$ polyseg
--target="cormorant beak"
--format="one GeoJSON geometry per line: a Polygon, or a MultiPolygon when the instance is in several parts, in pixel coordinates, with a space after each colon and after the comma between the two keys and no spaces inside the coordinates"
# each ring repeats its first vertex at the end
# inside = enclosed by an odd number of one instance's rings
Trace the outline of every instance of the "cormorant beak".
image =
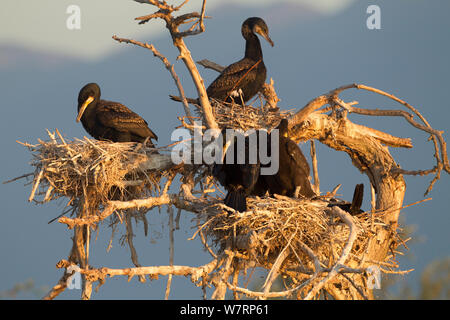
{"type": "Polygon", "coordinates": [[[269,36],[267,32],[263,31],[259,26],[255,26],[254,28],[254,32],[260,34],[273,48],[274,44],[274,43],[269,36]]]}
{"type": "Polygon", "coordinates": [[[274,43],[271,39],[268,34],[262,34],[262,35],[269,43],[273,48],[274,44],[274,43]]]}
{"type": "Polygon", "coordinates": [[[94,101],[94,97],[93,96],[89,96],[83,104],[80,109],[78,115],[76,119],[76,122],[79,122],[85,110],[92,101],[94,101]]]}

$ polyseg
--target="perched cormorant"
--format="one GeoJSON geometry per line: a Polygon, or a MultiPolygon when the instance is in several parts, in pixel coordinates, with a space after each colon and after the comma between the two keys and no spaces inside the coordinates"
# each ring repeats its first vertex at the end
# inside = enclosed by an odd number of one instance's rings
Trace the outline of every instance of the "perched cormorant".
{"type": "Polygon", "coordinates": [[[222,164],[216,163],[213,168],[213,174],[226,189],[228,192],[224,200],[224,204],[240,212],[247,212],[246,198],[252,191],[258,179],[260,171],[260,167],[258,159],[253,165],[249,162],[250,157],[249,138],[245,136],[244,144],[245,148],[242,151],[236,137],[236,136],[226,138],[226,128],[222,130],[223,143],[224,147],[223,148],[224,155],[231,151],[233,151],[234,158],[232,159],[232,163],[226,163],[225,158],[222,164]],[[243,164],[238,164],[238,154],[242,154],[245,151],[245,160],[243,164]]]}
{"type": "Polygon", "coordinates": [[[208,97],[230,102],[232,98],[239,98],[241,93],[245,103],[260,91],[266,79],[266,68],[264,64],[260,41],[256,34],[260,35],[265,39],[273,46],[274,44],[270,38],[268,28],[264,20],[258,17],[252,17],[245,20],[242,26],[241,31],[242,35],[246,41],[245,54],[244,58],[239,61],[232,64],[225,68],[222,72],[210,85],[207,89],[208,97]]]}
{"type": "Polygon", "coordinates": [[[311,184],[308,178],[310,170],[308,163],[301,150],[297,144],[288,137],[288,122],[286,119],[282,119],[277,129],[279,130],[279,168],[277,173],[273,175],[259,176],[264,180],[270,194],[277,194],[294,197],[297,187],[300,187],[299,195],[309,198],[316,196],[315,192],[312,189],[311,184]]]}
{"type": "MultiPolygon", "coordinates": [[[[261,46],[260,42],[256,34],[260,35],[265,39],[274,47],[274,42],[270,39],[268,28],[264,20],[258,17],[252,17],[245,20],[242,25],[241,31],[242,35],[246,41],[245,52],[244,58],[226,67],[221,73],[209,86],[206,91],[209,98],[230,102],[235,99],[240,102],[240,95],[245,103],[260,91],[266,79],[266,68],[264,64],[261,46]]],[[[180,97],[170,95],[170,99],[177,101],[181,101],[180,97]]],[[[188,102],[199,104],[198,99],[191,99],[187,98],[188,102]]]]}
{"type": "Polygon", "coordinates": [[[78,115],[76,119],[77,122],[81,121],[84,128],[94,138],[100,140],[108,140],[114,142],[137,142],[142,143],[148,138],[148,145],[152,147],[154,146],[150,139],[158,140],[157,136],[148,126],[147,122],[138,115],[123,105],[117,102],[107,101],[100,99],[100,87],[95,83],[89,83],[80,90],[78,98],[78,115]]]}
{"type": "Polygon", "coordinates": [[[353,198],[351,203],[338,203],[334,204],[334,203],[328,205],[328,207],[338,206],[340,208],[348,212],[352,215],[357,215],[364,212],[361,208],[363,200],[364,190],[364,185],[362,184],[357,184],[354,191],[353,198]]]}

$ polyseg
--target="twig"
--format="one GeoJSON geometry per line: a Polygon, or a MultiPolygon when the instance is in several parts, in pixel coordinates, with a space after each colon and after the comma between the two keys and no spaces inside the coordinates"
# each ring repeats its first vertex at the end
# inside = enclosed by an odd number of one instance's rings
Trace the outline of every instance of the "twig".
{"type": "Polygon", "coordinates": [[[318,173],[318,167],[316,150],[314,140],[310,140],[310,151],[312,162],[313,173],[314,181],[314,190],[317,195],[320,195],[320,181],[318,173]]]}
{"type": "Polygon", "coordinates": [[[28,200],[30,203],[33,199],[36,191],[42,178],[44,170],[44,168],[42,168],[39,173],[35,179],[33,187],[31,191],[31,193],[28,199],[28,200]]]}
{"type": "Polygon", "coordinates": [[[27,173],[29,174],[25,174],[15,178],[5,181],[2,183],[5,184],[10,183],[20,179],[26,178],[32,176],[34,176],[34,173],[27,173]]]}
{"type": "Polygon", "coordinates": [[[199,233],[202,243],[207,250],[211,255],[212,257],[216,259],[217,257],[217,256],[212,250],[208,244],[205,238],[202,230],[199,230],[199,233]]]}
{"type": "Polygon", "coordinates": [[[206,59],[201,60],[196,62],[202,66],[207,69],[211,69],[216,71],[220,73],[225,69],[225,67],[213,62],[206,59]]]}
{"type": "Polygon", "coordinates": [[[228,256],[226,260],[225,265],[222,270],[222,274],[216,286],[216,288],[212,294],[211,299],[218,300],[224,300],[226,293],[227,286],[228,282],[227,280],[233,270],[231,267],[231,265],[235,255],[234,251],[230,251],[229,249],[225,249],[225,252],[228,256]]]}
{"type": "Polygon", "coordinates": [[[289,248],[290,244],[296,233],[293,233],[287,245],[286,245],[278,256],[271,269],[262,288],[262,290],[265,294],[269,293],[272,285],[275,280],[278,276],[279,274],[279,270],[282,264],[289,254],[289,250],[286,250],[289,248]]]}
{"type": "Polygon", "coordinates": [[[57,296],[63,292],[64,292],[67,287],[68,283],[68,279],[72,276],[75,271],[71,272],[73,273],[69,273],[65,272],[58,282],[50,291],[47,295],[42,298],[44,300],[52,300],[57,297],[57,296]]]}
{"type": "Polygon", "coordinates": [[[218,128],[218,127],[212,112],[212,108],[207,95],[203,80],[188,49],[184,42],[183,37],[195,35],[204,32],[205,28],[203,21],[205,17],[206,4],[206,0],[202,0],[202,6],[201,13],[190,13],[182,15],[178,17],[173,17],[171,12],[178,11],[186,2],[183,2],[181,6],[177,7],[169,6],[167,4],[158,2],[152,0],[150,3],[156,6],[161,10],[157,11],[161,14],[156,17],[162,19],[166,22],[166,26],[169,31],[173,41],[174,46],[179,50],[179,54],[178,58],[184,62],[190,74],[198,93],[200,105],[201,105],[205,121],[208,128],[213,129],[218,128]],[[197,30],[190,30],[182,32],[179,30],[179,26],[188,20],[193,18],[199,18],[199,21],[197,30]]]}
{"type": "Polygon", "coordinates": [[[338,216],[349,226],[350,232],[347,242],[339,258],[332,269],[325,278],[315,285],[305,298],[305,300],[310,300],[322,289],[325,284],[338,274],[338,269],[344,265],[353,246],[353,244],[356,239],[358,232],[357,228],[350,214],[336,206],[332,207],[332,212],[338,216]]]}
{"type": "Polygon", "coordinates": [[[192,124],[192,117],[188,103],[185,96],[183,86],[182,88],[181,82],[176,72],[175,73],[174,65],[169,62],[167,58],[163,55],[151,44],[145,43],[130,39],[120,38],[115,35],[112,38],[120,43],[122,42],[129,43],[148,49],[152,51],[153,55],[161,60],[165,66],[172,76],[172,77],[179,92],[184,109],[189,122],[192,124]]]}
{"type": "MultiPolygon", "coordinates": [[[[141,267],[140,263],[138,262],[138,258],[136,250],[134,246],[133,239],[134,236],[131,218],[131,212],[127,212],[125,221],[127,233],[126,236],[128,245],[130,249],[131,259],[133,264],[137,267],[141,267]]],[[[146,280],[145,276],[141,276],[140,275],[139,280],[142,284],[146,282],[146,280]]]]}
{"type": "Polygon", "coordinates": [[[414,269],[402,270],[388,270],[381,267],[380,266],[380,270],[385,273],[390,274],[398,274],[402,275],[407,274],[413,271],[414,271],[414,269]]]}
{"type": "Polygon", "coordinates": [[[368,300],[368,297],[366,296],[361,288],[355,284],[355,282],[348,276],[344,273],[341,273],[341,277],[342,275],[346,280],[350,282],[350,283],[358,292],[364,300],[368,300]]]}
{"type": "MultiPolygon", "coordinates": [[[[169,260],[170,266],[173,266],[174,260],[174,220],[173,209],[170,205],[168,208],[169,220],[169,237],[170,243],[169,256],[169,260]]],[[[165,296],[165,300],[168,300],[170,294],[170,290],[172,281],[172,274],[169,274],[167,282],[165,296]]]]}

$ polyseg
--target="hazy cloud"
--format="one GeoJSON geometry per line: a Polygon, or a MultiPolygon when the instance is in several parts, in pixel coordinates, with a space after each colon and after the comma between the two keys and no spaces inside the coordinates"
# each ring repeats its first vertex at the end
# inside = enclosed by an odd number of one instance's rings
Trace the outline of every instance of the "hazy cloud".
{"type": "MultiPolygon", "coordinates": [[[[114,50],[116,44],[111,38],[113,34],[126,37],[136,37],[140,34],[144,34],[148,37],[160,33],[164,28],[163,23],[151,23],[140,27],[133,18],[153,12],[153,7],[130,0],[111,1],[107,0],[41,0],[37,1],[21,0],[3,0],[0,15],[0,20],[3,26],[0,30],[0,44],[16,45],[35,50],[49,51],[79,58],[94,59],[114,50]],[[81,10],[81,29],[71,29],[67,27],[67,21],[72,14],[67,12],[67,8],[73,5],[78,6],[81,10]]],[[[324,14],[332,14],[344,8],[355,0],[245,0],[245,6],[267,6],[275,3],[294,3],[307,5],[324,14]]],[[[191,0],[185,10],[200,10],[201,0],[191,0]]],[[[223,3],[218,0],[208,0],[207,9],[211,10],[223,3]]],[[[229,5],[242,5],[242,0],[227,0],[229,5]]],[[[173,3],[181,3],[180,0],[173,3]]]]}

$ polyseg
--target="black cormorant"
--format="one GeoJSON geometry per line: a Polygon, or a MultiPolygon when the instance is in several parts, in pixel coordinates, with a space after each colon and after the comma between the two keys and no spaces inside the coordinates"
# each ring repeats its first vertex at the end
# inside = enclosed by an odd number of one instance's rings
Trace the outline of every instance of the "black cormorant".
{"type": "Polygon", "coordinates": [[[218,163],[214,164],[213,169],[213,174],[226,189],[228,192],[224,200],[224,204],[240,212],[247,212],[246,198],[252,191],[258,179],[260,171],[260,166],[257,158],[254,164],[250,163],[249,137],[245,137],[244,144],[245,148],[239,148],[240,144],[236,141],[239,139],[235,136],[226,138],[226,129],[222,129],[223,147],[224,155],[233,150],[233,156],[232,163],[226,163],[226,159],[224,159],[222,164],[218,163]],[[245,159],[244,163],[240,164],[238,162],[238,154],[241,154],[244,153],[245,159]]]}
{"type": "Polygon", "coordinates": [[[94,138],[100,140],[108,140],[114,142],[137,142],[142,143],[148,138],[148,145],[152,147],[154,146],[150,139],[158,140],[157,136],[148,126],[147,122],[138,115],[123,105],[117,102],[107,101],[100,99],[100,87],[95,83],[89,83],[80,90],[78,98],[78,115],[76,119],[77,122],[81,121],[84,128],[94,138]]]}
{"type": "Polygon", "coordinates": [[[277,194],[294,197],[297,187],[300,187],[299,195],[309,198],[316,196],[315,192],[313,191],[308,176],[309,178],[310,169],[306,159],[298,145],[288,137],[288,122],[286,119],[282,119],[277,129],[279,130],[279,155],[278,159],[279,163],[279,168],[277,173],[273,175],[262,175],[259,178],[264,180],[270,194],[277,194]]]}
{"type": "Polygon", "coordinates": [[[231,102],[231,98],[239,98],[241,94],[245,103],[260,91],[266,79],[266,68],[264,64],[260,41],[256,34],[260,35],[265,39],[273,46],[274,44],[270,38],[268,28],[264,20],[258,17],[252,17],[245,20],[241,29],[242,35],[246,41],[245,54],[244,58],[239,61],[232,64],[227,67],[222,72],[210,85],[207,89],[208,97],[219,100],[231,102]]]}
{"type": "Polygon", "coordinates": [[[351,203],[345,202],[347,203],[335,203],[337,204],[332,203],[328,205],[330,207],[337,206],[342,209],[348,212],[352,215],[356,215],[360,214],[364,212],[361,208],[363,200],[364,190],[364,185],[362,184],[357,184],[354,191],[353,198],[351,203]]]}
{"type": "MultiPolygon", "coordinates": [[[[264,20],[258,17],[252,17],[245,20],[242,25],[241,31],[242,35],[246,41],[245,52],[244,58],[226,67],[221,73],[209,86],[206,91],[209,98],[229,102],[233,99],[239,100],[241,95],[245,103],[260,91],[266,79],[266,68],[264,64],[261,46],[260,42],[256,34],[260,35],[265,39],[273,46],[274,44],[270,38],[268,28],[264,20]]],[[[198,99],[187,98],[189,103],[199,104],[198,99]]],[[[180,97],[170,95],[171,100],[181,101],[180,97]]]]}

